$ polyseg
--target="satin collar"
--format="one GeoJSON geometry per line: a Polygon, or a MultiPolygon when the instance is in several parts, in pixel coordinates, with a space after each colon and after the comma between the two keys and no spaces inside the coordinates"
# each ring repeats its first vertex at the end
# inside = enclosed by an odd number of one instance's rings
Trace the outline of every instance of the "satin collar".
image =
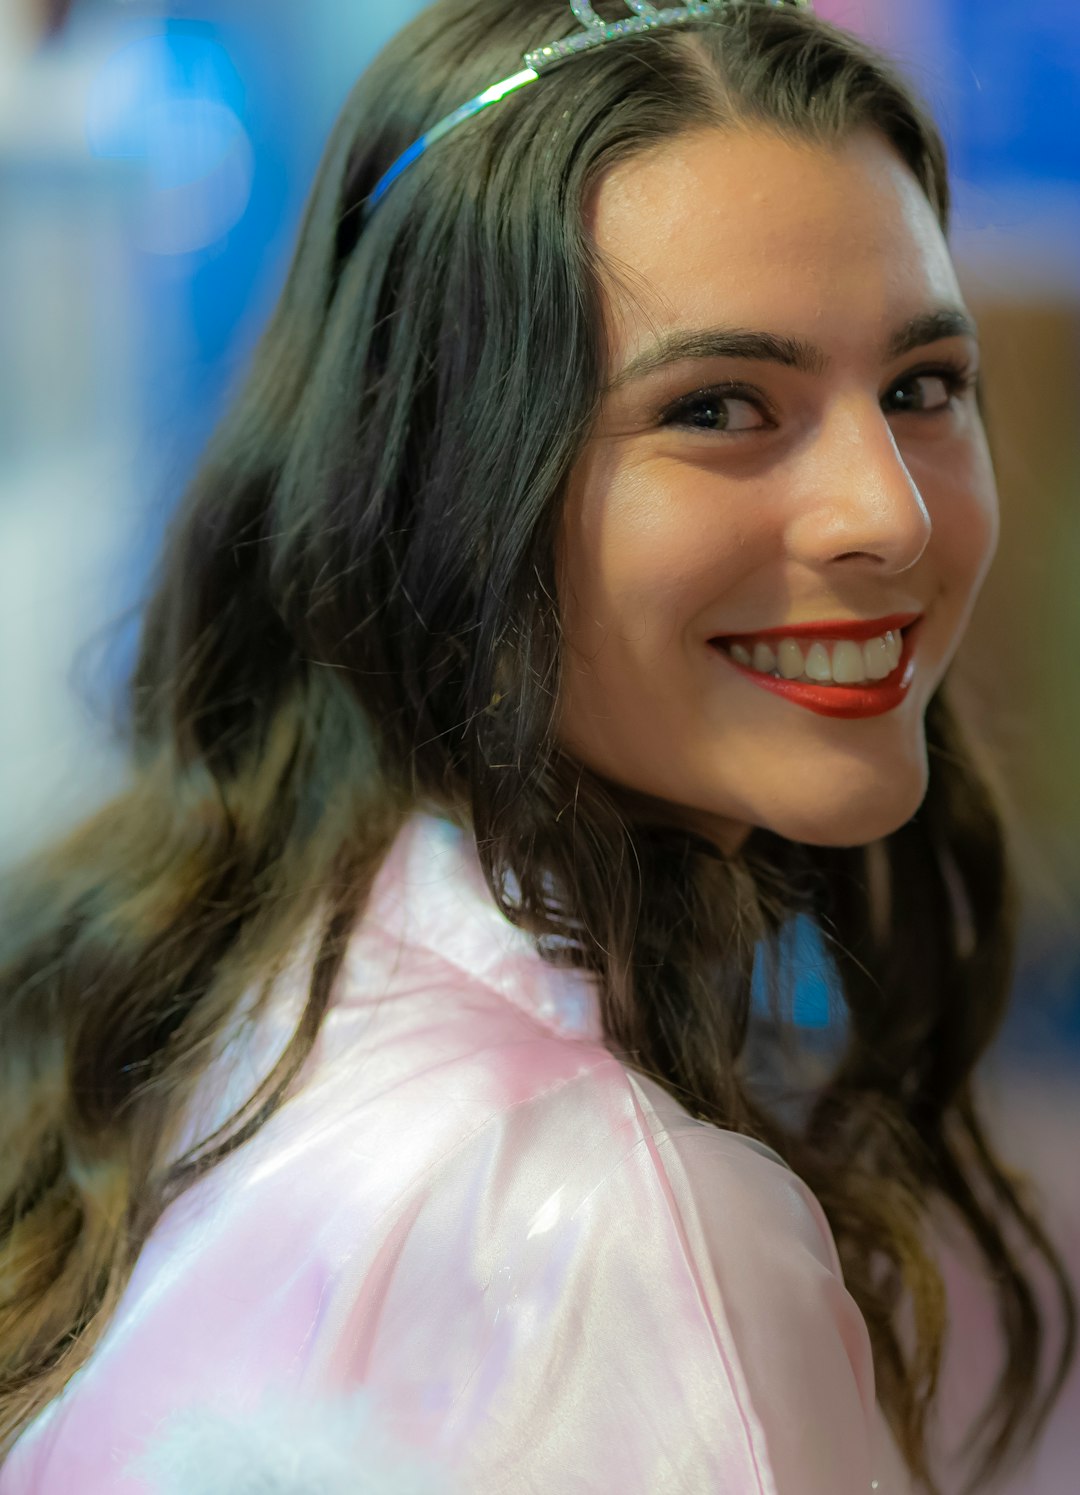
{"type": "MultiPolygon", "coordinates": [[[[410,817],[398,835],[377,876],[363,922],[363,931],[378,933],[382,946],[410,947],[435,953],[454,967],[490,987],[556,1033],[602,1041],[597,980],[589,973],[555,968],[541,957],[531,936],[511,924],[499,910],[484,877],[473,836],[448,820],[419,812],[410,817]]],[[[361,932],[359,956],[363,958],[366,943],[361,932]]]]}

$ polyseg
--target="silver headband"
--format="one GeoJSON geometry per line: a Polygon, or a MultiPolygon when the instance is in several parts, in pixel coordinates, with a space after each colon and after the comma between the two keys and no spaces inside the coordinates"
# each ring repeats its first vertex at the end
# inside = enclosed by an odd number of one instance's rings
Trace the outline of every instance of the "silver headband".
{"type": "Polygon", "coordinates": [[[622,38],[695,22],[720,20],[727,11],[747,4],[811,11],[811,0],[689,0],[681,7],[660,9],[646,0],[624,0],[632,15],[609,24],[598,18],[589,0],[568,0],[573,13],[584,29],[566,38],[542,46],[524,55],[525,69],[493,85],[434,125],[400,156],[378,182],[365,202],[364,217],[366,223],[396,179],[431,146],[460,124],[512,92],[537,80],[547,69],[568,58],[622,38]]]}

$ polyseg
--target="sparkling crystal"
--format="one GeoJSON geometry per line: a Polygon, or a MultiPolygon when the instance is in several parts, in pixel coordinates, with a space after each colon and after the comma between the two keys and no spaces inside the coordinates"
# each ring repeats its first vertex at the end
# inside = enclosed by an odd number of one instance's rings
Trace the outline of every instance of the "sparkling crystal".
{"type": "Polygon", "coordinates": [[[596,27],[602,24],[597,16],[588,0],[570,0],[570,7],[573,13],[583,26],[590,27],[596,27]]]}
{"type": "Polygon", "coordinates": [[[570,0],[571,10],[582,24],[583,31],[530,53],[525,59],[528,66],[546,65],[626,36],[644,34],[658,28],[682,25],[692,21],[718,19],[727,11],[740,4],[765,3],[775,7],[787,6],[799,9],[810,9],[811,0],[688,0],[684,6],[659,9],[648,0],[625,0],[628,9],[634,12],[633,16],[614,22],[605,22],[599,18],[588,0],[570,0]]]}

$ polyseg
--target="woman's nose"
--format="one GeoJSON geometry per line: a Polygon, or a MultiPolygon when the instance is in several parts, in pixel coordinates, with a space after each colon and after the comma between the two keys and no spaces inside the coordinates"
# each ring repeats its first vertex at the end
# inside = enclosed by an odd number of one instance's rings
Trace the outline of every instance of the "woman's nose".
{"type": "Polygon", "coordinates": [[[818,566],[837,564],[853,567],[863,566],[882,573],[902,572],[913,566],[924,553],[932,531],[931,517],[902,455],[885,413],[861,399],[825,420],[806,464],[788,531],[789,549],[807,564],[818,566]]]}

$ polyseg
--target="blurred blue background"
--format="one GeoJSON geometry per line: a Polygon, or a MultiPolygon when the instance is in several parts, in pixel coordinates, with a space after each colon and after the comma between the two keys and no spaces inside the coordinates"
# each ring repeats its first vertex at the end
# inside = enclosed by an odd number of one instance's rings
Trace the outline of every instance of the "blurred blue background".
{"type": "MultiPolygon", "coordinates": [[[[329,130],[351,84],[382,44],[421,7],[412,0],[212,0],[184,5],[125,0],[0,0],[0,769],[0,861],[11,861],[97,803],[125,774],[110,731],[110,705],[130,665],[139,600],[168,515],[279,291],[308,189],[329,130]]],[[[1013,0],[818,0],[817,11],[882,43],[914,80],[946,131],[958,196],[954,246],[966,292],[984,327],[1005,520],[1002,556],[976,618],[960,666],[1024,828],[1030,891],[1018,998],[1003,1045],[1010,1054],[1080,1058],[1080,854],[1080,780],[1072,768],[1080,715],[1080,683],[1031,665],[1075,632],[1077,599],[1080,357],[1080,33],[1072,0],[1046,0],[1022,16],[1013,0]]],[[[794,1016],[809,1033],[829,1025],[828,989],[819,964],[800,946],[805,975],[794,1016]]]]}

